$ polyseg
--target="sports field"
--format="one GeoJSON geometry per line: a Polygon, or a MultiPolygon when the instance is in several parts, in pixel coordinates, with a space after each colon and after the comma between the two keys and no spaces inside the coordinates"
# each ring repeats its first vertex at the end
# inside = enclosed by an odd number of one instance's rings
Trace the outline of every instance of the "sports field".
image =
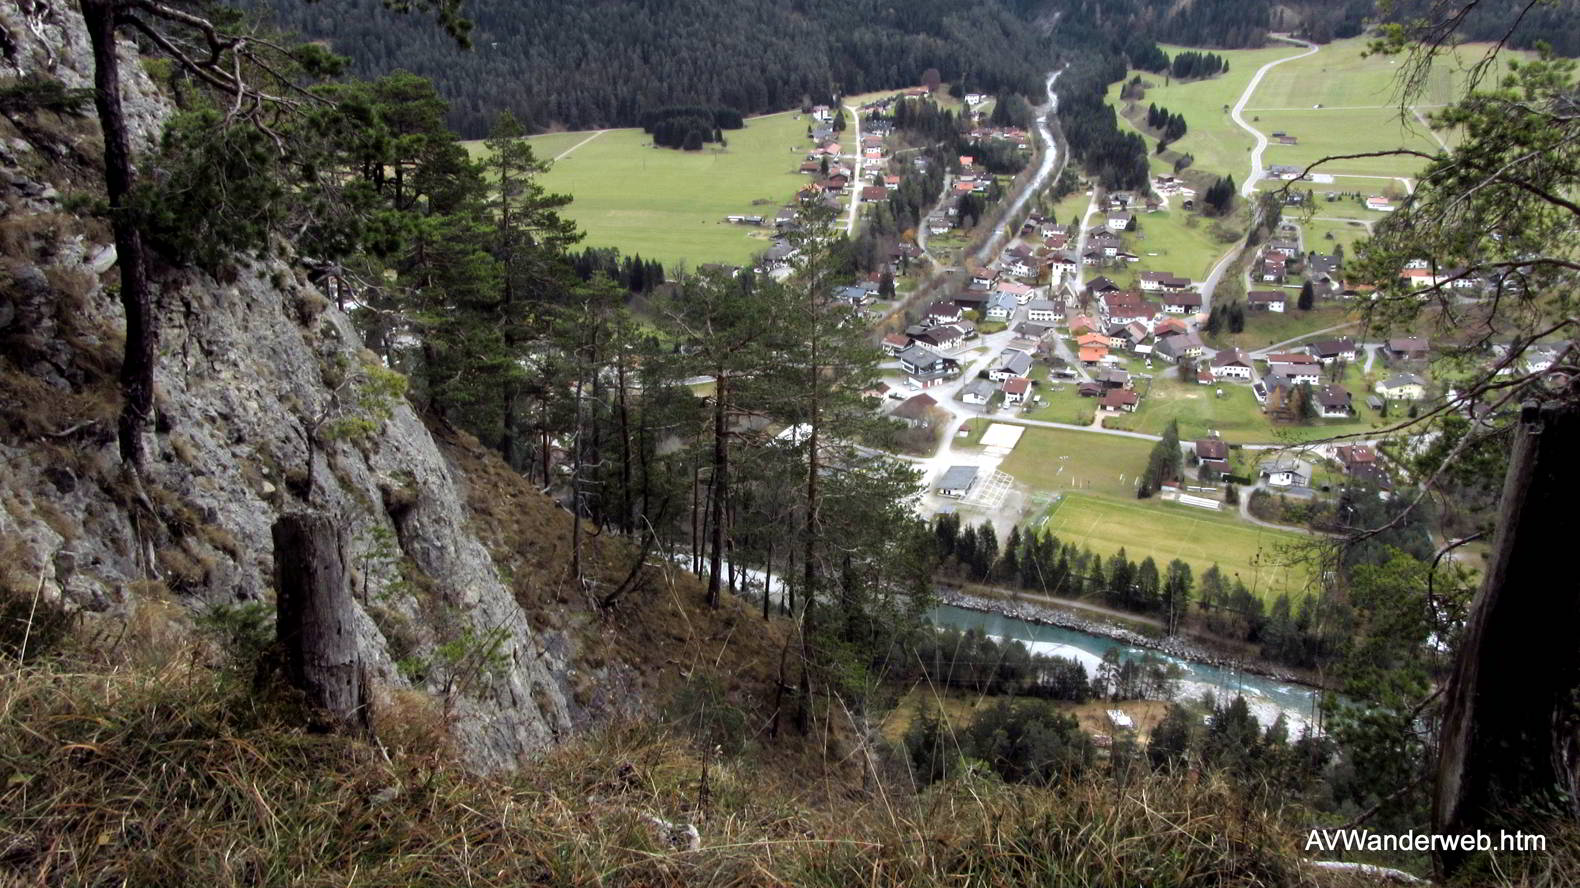
{"type": "MultiPolygon", "coordinates": [[[[808,119],[792,112],[749,119],[743,130],[725,131],[726,147],[709,146],[695,153],[652,147],[649,136],[636,128],[610,130],[600,133],[557,133],[530,138],[539,159],[560,158],[540,180],[550,192],[569,194],[574,200],[565,213],[586,232],[586,245],[619,247],[624,253],[662,261],[668,270],[683,262],[690,267],[710,262],[741,264],[768,247],[771,229],[728,224],[722,218],[731,214],[773,216],[809,179],[795,171],[805,152],[808,119]]],[[[476,157],[483,150],[480,142],[467,144],[476,157]]]]}
{"type": "Polygon", "coordinates": [[[1049,531],[1061,540],[1085,546],[1106,557],[1123,548],[1128,558],[1138,562],[1150,555],[1162,571],[1175,557],[1189,564],[1196,578],[1214,564],[1231,580],[1239,579],[1253,592],[1269,602],[1285,591],[1294,596],[1306,590],[1312,573],[1306,565],[1298,563],[1299,551],[1312,537],[1264,528],[1241,521],[1237,517],[1173,503],[1140,501],[1120,502],[1076,494],[1064,495],[1050,510],[1044,522],[1033,526],[1049,531]]]}
{"type": "Polygon", "coordinates": [[[1040,428],[1028,428],[1014,452],[1001,464],[1000,469],[1033,489],[1052,492],[1078,491],[1103,496],[1133,499],[1137,480],[1145,468],[1153,445],[1152,441],[1084,431],[1040,428]]]}

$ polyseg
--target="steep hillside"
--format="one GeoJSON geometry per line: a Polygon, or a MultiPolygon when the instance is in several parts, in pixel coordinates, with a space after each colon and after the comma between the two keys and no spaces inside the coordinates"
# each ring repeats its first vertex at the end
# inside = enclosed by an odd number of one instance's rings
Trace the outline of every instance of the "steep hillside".
{"type": "MultiPolygon", "coordinates": [[[[215,275],[158,267],[155,277],[163,324],[149,465],[141,480],[124,472],[113,441],[122,325],[108,228],[81,208],[98,192],[98,135],[90,116],[16,111],[0,119],[0,519],[0,579],[10,600],[64,602],[100,640],[114,640],[148,612],[235,614],[272,599],[271,525],[280,514],[311,507],[336,519],[355,588],[359,647],[375,682],[387,694],[412,687],[440,698],[465,758],[480,769],[503,769],[590,725],[655,710],[676,681],[703,658],[739,660],[734,685],[753,704],[761,699],[781,640],[737,607],[686,617],[681,603],[701,600],[693,580],[657,566],[646,568],[636,589],[612,609],[599,609],[566,573],[571,517],[463,436],[448,432],[438,441],[403,399],[374,384],[386,376],[340,312],[279,243],[269,257],[241,257],[215,275]],[[309,452],[306,442],[312,429],[326,430],[331,445],[309,452]]],[[[0,8],[6,60],[14,69],[48,75],[75,89],[91,81],[80,20],[58,7],[39,7],[28,21],[10,4],[0,8]]],[[[125,98],[142,145],[153,139],[169,109],[135,63],[125,98]]],[[[611,589],[630,573],[636,553],[624,542],[592,537],[584,553],[591,577],[611,589]]]]}

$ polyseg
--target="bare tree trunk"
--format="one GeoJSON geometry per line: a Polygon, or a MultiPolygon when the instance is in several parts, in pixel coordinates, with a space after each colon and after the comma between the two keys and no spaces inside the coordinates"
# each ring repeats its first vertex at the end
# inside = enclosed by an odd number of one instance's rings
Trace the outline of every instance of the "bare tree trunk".
{"type": "Polygon", "coordinates": [[[707,594],[707,604],[715,609],[719,604],[724,543],[724,513],[728,479],[727,414],[727,377],[720,371],[716,377],[714,420],[713,463],[710,485],[712,525],[711,532],[711,553],[707,594]]]}
{"type": "Polygon", "coordinates": [[[337,728],[356,728],[367,732],[371,725],[371,711],[354,625],[353,597],[347,580],[341,539],[329,517],[314,513],[297,513],[281,516],[272,527],[277,599],[277,637],[283,649],[288,681],[305,693],[310,704],[325,711],[337,728]]]}
{"type": "Polygon", "coordinates": [[[773,574],[773,564],[774,546],[771,539],[768,544],[765,563],[764,580],[764,596],[762,612],[762,616],[765,622],[770,620],[771,586],[773,574]]]}
{"type": "Polygon", "coordinates": [[[104,142],[104,176],[120,275],[120,297],[126,320],[126,337],[119,381],[123,399],[117,430],[121,459],[139,470],[145,462],[143,435],[153,403],[153,380],[158,332],[147,275],[147,257],[139,225],[129,212],[128,199],[135,182],[126,122],[120,96],[119,62],[116,50],[116,28],[117,0],[78,0],[91,43],[95,67],[95,102],[104,142]]]}
{"type": "MultiPolygon", "coordinates": [[[[1580,681],[1580,647],[1573,634],[1580,623],[1580,586],[1554,566],[1554,556],[1573,546],[1575,538],[1570,516],[1580,491],[1572,459],[1580,447],[1580,410],[1573,405],[1524,406],[1501,498],[1496,538],[1482,587],[1473,603],[1446,695],[1432,819],[1436,832],[1456,834],[1524,825],[1520,817],[1580,815],[1580,714],[1575,703],[1580,681]]],[[[1469,851],[1441,852],[1436,862],[1445,875],[1451,875],[1469,858],[1469,851]]]]}

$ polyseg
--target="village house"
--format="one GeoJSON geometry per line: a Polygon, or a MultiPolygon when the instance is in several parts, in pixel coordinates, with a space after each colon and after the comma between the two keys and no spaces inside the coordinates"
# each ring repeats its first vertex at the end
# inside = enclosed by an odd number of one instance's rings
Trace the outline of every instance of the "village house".
{"type": "Polygon", "coordinates": [[[1385,398],[1391,400],[1404,400],[1417,401],[1426,398],[1426,382],[1421,376],[1410,373],[1396,373],[1376,383],[1375,392],[1385,398]]]}
{"type": "Polygon", "coordinates": [[[1027,352],[1016,350],[1008,350],[999,356],[999,363],[989,371],[989,378],[996,382],[1002,382],[1011,378],[1028,376],[1033,366],[1032,356],[1027,352]]]}
{"type": "Polygon", "coordinates": [[[883,339],[881,345],[886,356],[894,356],[905,350],[911,343],[910,337],[902,334],[888,334],[883,339]]]}
{"type": "Polygon", "coordinates": [[[1017,324],[1013,329],[1016,335],[1034,343],[1038,343],[1047,338],[1053,330],[1051,324],[1043,322],[1028,321],[1017,324]]]}
{"type": "Polygon", "coordinates": [[[1311,355],[1303,352],[1284,352],[1282,353],[1272,353],[1266,356],[1265,360],[1270,364],[1319,365],[1318,360],[1311,355]]]}
{"type": "Polygon", "coordinates": [[[1111,389],[1100,399],[1099,404],[1102,409],[1115,412],[1134,412],[1137,408],[1140,398],[1135,391],[1124,389],[1111,389]]]}
{"type": "Polygon", "coordinates": [[[1037,265],[1033,251],[1023,244],[1005,252],[1002,259],[1004,271],[1011,275],[1021,277],[1030,277],[1036,273],[1037,265]]]}
{"type": "Polygon", "coordinates": [[[1270,253],[1262,256],[1260,278],[1265,282],[1283,283],[1286,275],[1286,259],[1282,254],[1270,253]]]}
{"type": "Polygon", "coordinates": [[[1128,231],[1133,230],[1135,223],[1134,213],[1129,212],[1109,212],[1106,217],[1106,227],[1113,231],[1128,231]]]}
{"type": "Polygon", "coordinates": [[[924,427],[936,417],[940,411],[937,400],[925,393],[914,396],[902,402],[889,413],[889,417],[913,428],[924,427]]]}
{"type": "Polygon", "coordinates": [[[1211,437],[1195,440],[1194,445],[1194,451],[1201,465],[1205,467],[1210,478],[1218,478],[1231,472],[1228,460],[1229,448],[1226,442],[1217,437],[1211,437]]]}
{"type": "Polygon", "coordinates": [[[1024,305],[1031,301],[1038,292],[1037,288],[1021,283],[1013,281],[1002,281],[996,286],[996,291],[1001,294],[1005,294],[1013,298],[1017,305],[1024,305]]]}
{"type": "Polygon", "coordinates": [[[963,316],[962,310],[956,303],[942,302],[935,302],[928,307],[926,314],[927,322],[934,324],[948,324],[960,321],[963,316]]]}
{"type": "Polygon", "coordinates": [[[948,378],[958,374],[959,368],[958,362],[944,357],[921,345],[915,343],[897,356],[904,370],[911,378],[917,387],[926,388],[939,384],[948,378]]]}
{"type": "Polygon", "coordinates": [[[1390,200],[1386,197],[1375,196],[1366,198],[1365,204],[1367,209],[1382,212],[1392,212],[1394,208],[1390,200]]]}
{"type": "Polygon", "coordinates": [[[1049,300],[1043,299],[1037,299],[1027,302],[1027,317],[1029,321],[1043,323],[1054,323],[1061,319],[1063,312],[1057,304],[1049,300]]]}
{"type": "Polygon", "coordinates": [[[1289,380],[1293,384],[1308,384],[1315,385],[1321,382],[1321,366],[1315,363],[1307,364],[1282,364],[1269,362],[1268,375],[1289,380]]]}
{"type": "Polygon", "coordinates": [[[1105,390],[1117,388],[1133,389],[1133,380],[1130,373],[1122,368],[1114,367],[1108,367],[1100,370],[1094,375],[1095,379],[1105,390]]]}
{"type": "Polygon", "coordinates": [[[1425,362],[1429,356],[1429,347],[1428,340],[1423,337],[1412,336],[1408,337],[1388,338],[1382,350],[1384,356],[1390,364],[1409,362],[1425,362]]]}
{"type": "Polygon", "coordinates": [[[1099,300],[1099,308],[1104,318],[1111,324],[1126,324],[1134,322],[1148,323],[1159,311],[1157,305],[1143,300],[1138,294],[1128,291],[1106,292],[1099,300]]]}
{"type": "Polygon", "coordinates": [[[1174,292],[1188,289],[1191,285],[1191,280],[1178,277],[1171,272],[1161,271],[1142,271],[1139,276],[1139,283],[1140,289],[1146,292],[1174,292]]]}
{"type": "Polygon", "coordinates": [[[986,319],[1000,321],[1007,321],[1014,315],[1017,305],[1015,297],[1000,290],[995,292],[989,301],[983,315],[986,319]]]}
{"type": "Polygon", "coordinates": [[[976,482],[980,469],[976,466],[951,466],[940,476],[935,485],[938,495],[956,498],[964,498],[976,482]]]}
{"type": "Polygon", "coordinates": [[[1094,297],[1101,297],[1110,293],[1121,292],[1122,288],[1116,283],[1105,276],[1099,276],[1086,283],[1085,292],[1094,297]]]}
{"type": "Polygon", "coordinates": [[[1252,377],[1252,363],[1248,355],[1241,349],[1226,349],[1218,352],[1210,362],[1210,372],[1214,380],[1229,379],[1239,381],[1249,381],[1252,377]]]}
{"type": "Polygon", "coordinates": [[[1269,485],[1281,487],[1307,487],[1312,479],[1312,470],[1309,462],[1287,455],[1281,455],[1261,466],[1261,475],[1266,478],[1269,485]]]}
{"type": "Polygon", "coordinates": [[[1156,338],[1161,339],[1169,336],[1189,332],[1189,327],[1185,321],[1177,317],[1164,317],[1154,325],[1153,334],[1156,338]]]}
{"type": "Polygon", "coordinates": [[[1202,297],[1199,293],[1192,291],[1170,292],[1163,297],[1163,311],[1170,314],[1181,315],[1193,314],[1199,311],[1204,303],[1202,297]]]}
{"type": "Polygon", "coordinates": [[[1154,354],[1164,358],[1173,363],[1178,363],[1182,361],[1199,359],[1204,352],[1204,346],[1198,334],[1194,331],[1170,336],[1160,340],[1154,345],[1154,354]]]}
{"type": "Polygon", "coordinates": [[[1306,278],[1316,284],[1322,284],[1330,287],[1340,283],[1340,263],[1337,256],[1314,252],[1307,255],[1305,274],[1306,278]]]}
{"type": "Polygon", "coordinates": [[[1296,241],[1288,239],[1274,239],[1268,242],[1266,249],[1267,253],[1281,255],[1288,259],[1292,259],[1300,255],[1300,247],[1296,241]]]}
{"type": "Polygon", "coordinates": [[[1343,386],[1335,384],[1328,384],[1314,391],[1314,399],[1319,415],[1324,418],[1346,418],[1352,415],[1354,411],[1351,394],[1343,386]]]}
{"type": "Polygon", "coordinates": [[[1068,330],[1071,335],[1078,335],[1095,330],[1097,326],[1096,320],[1090,316],[1085,314],[1078,314],[1069,321],[1068,330]]]}
{"type": "Polygon", "coordinates": [[[952,351],[960,347],[965,337],[964,329],[952,323],[933,327],[915,336],[914,341],[940,352],[952,351]]]}
{"type": "Polygon", "coordinates": [[[974,379],[961,388],[961,400],[967,404],[978,405],[985,405],[989,403],[994,395],[998,390],[998,385],[988,379],[974,379]]]}
{"type": "Polygon", "coordinates": [[[885,200],[888,196],[888,190],[882,186],[866,186],[861,191],[861,200],[864,202],[873,202],[885,200]]]}
{"type": "Polygon", "coordinates": [[[1032,380],[1024,377],[1015,377],[1004,381],[1002,389],[1005,397],[1005,402],[1011,404],[1019,404],[1024,402],[1028,396],[1032,380]]]}
{"type": "Polygon", "coordinates": [[[1341,445],[1334,448],[1335,456],[1343,467],[1347,475],[1357,480],[1373,484],[1382,489],[1391,489],[1391,481],[1374,448],[1368,445],[1341,445]]]}
{"type": "Polygon", "coordinates": [[[1083,346],[1078,349],[1077,357],[1080,363],[1087,366],[1092,366],[1102,361],[1108,357],[1109,351],[1106,346],[1092,345],[1094,346],[1083,346]]]}
{"type": "Polygon", "coordinates": [[[1325,366],[1337,361],[1352,362],[1356,359],[1356,347],[1353,339],[1346,337],[1336,339],[1316,341],[1308,346],[1309,353],[1325,366]]]}
{"type": "Polygon", "coordinates": [[[1122,238],[1104,229],[1097,229],[1088,234],[1086,243],[1089,250],[1098,251],[1104,258],[1112,258],[1117,255],[1123,245],[1122,238]]]}

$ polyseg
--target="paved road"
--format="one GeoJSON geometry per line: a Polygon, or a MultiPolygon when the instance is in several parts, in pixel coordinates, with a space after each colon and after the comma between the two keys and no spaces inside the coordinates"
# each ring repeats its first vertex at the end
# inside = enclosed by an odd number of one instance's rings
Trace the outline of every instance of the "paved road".
{"type": "Polygon", "coordinates": [[[1319,48],[1314,44],[1293,38],[1277,35],[1268,35],[1284,41],[1307,47],[1306,52],[1278,59],[1265,64],[1257,71],[1231,111],[1231,116],[1237,124],[1255,138],[1256,144],[1251,153],[1250,173],[1242,184],[1241,195],[1249,199],[1255,191],[1257,182],[1264,177],[1262,159],[1269,142],[1266,136],[1246,122],[1242,115],[1252,95],[1267,72],[1272,68],[1285,62],[1306,57],[1317,52],[1319,48]]]}
{"type": "Polygon", "coordinates": [[[1216,288],[1221,282],[1223,276],[1239,255],[1243,246],[1242,241],[1237,241],[1212,269],[1200,288],[1202,303],[1201,313],[1210,313],[1212,306],[1212,299],[1216,288]]]}
{"type": "Polygon", "coordinates": [[[861,122],[859,109],[844,104],[844,109],[850,113],[852,124],[850,131],[853,135],[855,146],[851,179],[847,186],[850,196],[850,204],[846,226],[846,236],[854,236],[861,201],[860,193],[865,184],[862,180],[863,149],[861,139],[861,122]]]}

